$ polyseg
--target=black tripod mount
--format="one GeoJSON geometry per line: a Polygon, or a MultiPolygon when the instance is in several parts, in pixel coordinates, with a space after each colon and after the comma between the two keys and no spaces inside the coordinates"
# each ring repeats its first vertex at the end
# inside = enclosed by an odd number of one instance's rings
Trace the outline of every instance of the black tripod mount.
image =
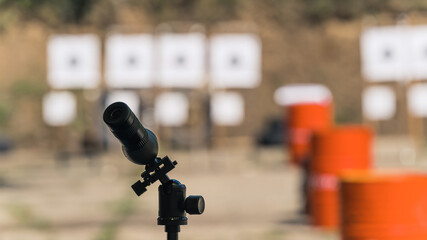
{"type": "Polygon", "coordinates": [[[138,180],[132,187],[135,193],[139,196],[146,192],[148,186],[159,180],[162,184],[158,187],[159,197],[159,216],[156,224],[165,226],[165,232],[167,232],[167,240],[177,240],[181,225],[187,225],[188,218],[186,217],[186,213],[191,214],[203,214],[205,206],[204,198],[198,195],[194,195],[186,197],[186,186],[178,181],[170,178],[166,174],[176,167],[177,161],[172,161],[166,156],[162,158],[157,158],[151,163],[146,165],[145,171],[141,175],[143,181],[138,180]]]}

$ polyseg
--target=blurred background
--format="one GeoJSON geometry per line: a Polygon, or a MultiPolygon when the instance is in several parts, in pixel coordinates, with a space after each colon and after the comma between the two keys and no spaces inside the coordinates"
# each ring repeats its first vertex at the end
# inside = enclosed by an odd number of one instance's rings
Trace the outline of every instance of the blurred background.
{"type": "MultiPolygon", "coordinates": [[[[425,135],[425,87],[421,82],[427,78],[416,70],[389,71],[407,64],[407,59],[383,66],[381,61],[398,55],[412,44],[399,38],[407,35],[410,26],[421,26],[427,23],[427,5],[426,1],[368,0],[263,0],[203,0],[146,0],[0,0],[0,239],[81,239],[102,240],[125,239],[166,239],[163,227],[157,226],[157,184],[141,197],[136,197],[129,186],[138,180],[143,167],[132,164],[122,155],[119,143],[102,123],[102,113],[106,106],[115,101],[124,101],[136,112],[144,125],[156,133],[160,146],[159,156],[168,156],[179,163],[170,176],[187,185],[187,194],[200,194],[205,197],[207,206],[203,216],[189,216],[189,225],[182,227],[181,239],[340,239],[337,229],[325,230],[310,226],[310,219],[304,213],[304,202],[300,187],[304,172],[300,167],[290,164],[289,103],[278,89],[295,84],[316,84],[325,88],[332,107],[332,122],[338,125],[363,124],[370,127],[376,135],[373,141],[373,167],[384,168],[427,170],[425,135]],[[382,53],[383,60],[369,54],[369,46],[387,47],[382,53]],[[411,86],[421,84],[414,101],[409,97],[411,86]],[[388,43],[389,35],[407,44],[388,43]],[[407,104],[415,101],[413,109],[407,104]]],[[[420,52],[425,55],[427,47],[422,44],[420,52]]]]}

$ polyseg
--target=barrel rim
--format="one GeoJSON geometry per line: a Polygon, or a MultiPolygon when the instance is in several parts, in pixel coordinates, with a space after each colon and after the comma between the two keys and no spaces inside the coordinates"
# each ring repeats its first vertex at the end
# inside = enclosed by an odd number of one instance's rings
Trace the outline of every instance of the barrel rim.
{"type": "Polygon", "coordinates": [[[414,171],[390,170],[348,170],[340,173],[339,176],[340,182],[343,184],[357,184],[387,182],[397,182],[409,180],[427,180],[427,173],[414,171]]]}

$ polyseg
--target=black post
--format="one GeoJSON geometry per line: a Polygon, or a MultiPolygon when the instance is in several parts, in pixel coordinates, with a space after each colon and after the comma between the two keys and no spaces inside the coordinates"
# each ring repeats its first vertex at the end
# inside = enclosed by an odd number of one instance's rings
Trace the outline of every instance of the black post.
{"type": "Polygon", "coordinates": [[[178,240],[178,232],[167,232],[167,240],[178,240]]]}

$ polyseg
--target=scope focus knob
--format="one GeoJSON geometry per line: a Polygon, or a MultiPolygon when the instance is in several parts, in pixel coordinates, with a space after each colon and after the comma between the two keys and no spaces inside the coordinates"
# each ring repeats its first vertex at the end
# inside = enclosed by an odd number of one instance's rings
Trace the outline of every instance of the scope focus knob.
{"type": "Polygon", "coordinates": [[[199,195],[191,195],[187,197],[185,201],[185,211],[189,214],[201,214],[204,212],[205,206],[205,202],[203,197],[199,195]]]}

